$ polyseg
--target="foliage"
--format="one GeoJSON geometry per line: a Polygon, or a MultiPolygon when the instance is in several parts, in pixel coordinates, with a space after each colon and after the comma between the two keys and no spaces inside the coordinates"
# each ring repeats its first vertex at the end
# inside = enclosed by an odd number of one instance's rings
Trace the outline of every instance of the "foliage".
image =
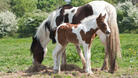
{"type": "Polygon", "coordinates": [[[76,6],[80,6],[85,4],[93,0],[71,0],[71,5],[76,6]]]}
{"type": "Polygon", "coordinates": [[[31,36],[35,34],[37,28],[40,24],[47,16],[48,14],[44,12],[38,11],[36,11],[32,13],[26,13],[23,17],[22,16],[18,22],[19,30],[18,28],[19,37],[26,37],[31,36]]]}
{"type": "Polygon", "coordinates": [[[23,16],[26,12],[32,12],[37,8],[36,3],[37,5],[37,0],[11,0],[11,3],[12,11],[19,17],[23,16]]]}
{"type": "MultiPolygon", "coordinates": [[[[37,8],[47,12],[50,12],[57,8],[57,7],[61,6],[65,4],[65,1],[63,0],[38,0],[37,7],[37,8]]],[[[80,6],[92,1],[94,0],[71,0],[71,5],[76,6],[80,6]]],[[[106,1],[113,4],[117,3],[118,0],[104,0],[106,1]]]]}
{"type": "Polygon", "coordinates": [[[55,9],[56,9],[58,3],[56,3],[60,1],[56,0],[38,0],[37,7],[37,8],[47,12],[50,12],[54,10],[55,9]]]}
{"type": "Polygon", "coordinates": [[[3,11],[9,10],[10,8],[10,0],[0,0],[0,12],[3,11]]]}
{"type": "Polygon", "coordinates": [[[11,34],[15,32],[16,32],[18,27],[17,26],[17,22],[16,17],[12,12],[6,11],[5,12],[1,12],[0,15],[0,37],[7,36],[5,35],[11,34]]]}
{"type": "Polygon", "coordinates": [[[123,32],[130,33],[138,33],[138,8],[136,8],[136,6],[131,3],[133,2],[127,1],[124,3],[120,3],[117,5],[118,19],[119,28],[121,33],[123,32]]]}

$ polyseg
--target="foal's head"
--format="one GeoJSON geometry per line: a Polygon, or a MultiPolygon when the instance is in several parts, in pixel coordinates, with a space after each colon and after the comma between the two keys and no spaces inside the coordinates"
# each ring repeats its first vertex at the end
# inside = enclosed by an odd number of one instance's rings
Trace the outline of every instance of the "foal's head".
{"type": "Polygon", "coordinates": [[[111,32],[109,27],[107,23],[106,22],[106,13],[103,17],[102,14],[100,14],[96,20],[97,21],[97,25],[100,30],[107,35],[111,34],[109,33],[111,32]]]}

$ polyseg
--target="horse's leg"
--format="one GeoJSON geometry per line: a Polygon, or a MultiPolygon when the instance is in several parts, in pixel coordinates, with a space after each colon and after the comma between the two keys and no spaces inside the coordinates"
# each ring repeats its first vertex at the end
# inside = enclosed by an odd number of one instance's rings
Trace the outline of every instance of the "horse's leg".
{"type": "Polygon", "coordinates": [[[66,63],[67,65],[66,60],[66,50],[64,50],[62,54],[62,65],[66,70],[66,63]]]}
{"type": "Polygon", "coordinates": [[[101,70],[108,70],[109,69],[108,66],[108,58],[109,56],[106,45],[104,45],[105,49],[105,53],[104,62],[102,67],[101,70]]]}
{"type": "Polygon", "coordinates": [[[87,68],[86,67],[86,61],[83,55],[82,51],[80,47],[80,45],[76,45],[76,48],[79,55],[81,59],[83,65],[83,69],[87,68]]]}
{"type": "Polygon", "coordinates": [[[105,54],[103,66],[102,66],[101,70],[108,70],[109,69],[108,66],[108,58],[109,56],[106,43],[106,37],[104,33],[102,31],[98,30],[96,33],[99,37],[101,41],[104,46],[105,50],[105,54]]]}
{"type": "Polygon", "coordinates": [[[59,44],[57,42],[57,44],[53,52],[54,65],[53,69],[54,71],[54,73],[56,73],[60,72],[60,59],[61,55],[65,48],[59,44]]]}
{"type": "Polygon", "coordinates": [[[89,74],[93,74],[92,70],[91,69],[91,54],[90,50],[89,45],[85,45],[84,43],[83,47],[85,56],[86,63],[86,67],[85,72],[87,72],[89,74]]]}

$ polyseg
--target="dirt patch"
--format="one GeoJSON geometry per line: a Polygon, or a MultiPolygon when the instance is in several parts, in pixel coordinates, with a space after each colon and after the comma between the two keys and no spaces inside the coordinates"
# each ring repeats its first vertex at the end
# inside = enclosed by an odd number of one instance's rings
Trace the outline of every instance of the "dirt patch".
{"type": "Polygon", "coordinates": [[[117,78],[115,77],[120,78],[126,77],[126,78],[130,77],[128,78],[138,77],[137,72],[135,74],[121,73],[123,74],[119,73],[124,71],[119,70],[121,71],[114,74],[111,74],[107,72],[99,70],[101,69],[99,68],[95,68],[91,70],[94,72],[94,75],[89,75],[86,73],[85,73],[83,69],[75,65],[71,64],[68,64],[64,66],[61,66],[61,72],[58,74],[54,74],[53,71],[53,67],[43,66],[45,65],[40,65],[36,67],[34,66],[30,66],[27,70],[23,71],[19,71],[15,73],[8,73],[0,72],[0,78],[108,78],[106,77],[110,78],[108,77],[117,78]]]}

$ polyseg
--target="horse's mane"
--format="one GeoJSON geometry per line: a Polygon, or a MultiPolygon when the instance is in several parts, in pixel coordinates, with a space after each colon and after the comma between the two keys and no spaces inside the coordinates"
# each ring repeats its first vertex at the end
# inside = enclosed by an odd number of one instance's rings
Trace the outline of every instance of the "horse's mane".
{"type": "Polygon", "coordinates": [[[39,38],[43,36],[44,36],[45,32],[46,27],[45,29],[45,23],[47,20],[46,18],[40,25],[37,29],[37,31],[35,35],[35,37],[39,38]]]}
{"type": "Polygon", "coordinates": [[[52,21],[53,17],[53,15],[55,11],[54,11],[50,13],[49,13],[48,17],[41,23],[37,29],[37,31],[35,35],[35,37],[40,38],[45,37],[46,28],[45,23],[46,25],[46,22],[50,21],[48,22],[52,21]]]}

